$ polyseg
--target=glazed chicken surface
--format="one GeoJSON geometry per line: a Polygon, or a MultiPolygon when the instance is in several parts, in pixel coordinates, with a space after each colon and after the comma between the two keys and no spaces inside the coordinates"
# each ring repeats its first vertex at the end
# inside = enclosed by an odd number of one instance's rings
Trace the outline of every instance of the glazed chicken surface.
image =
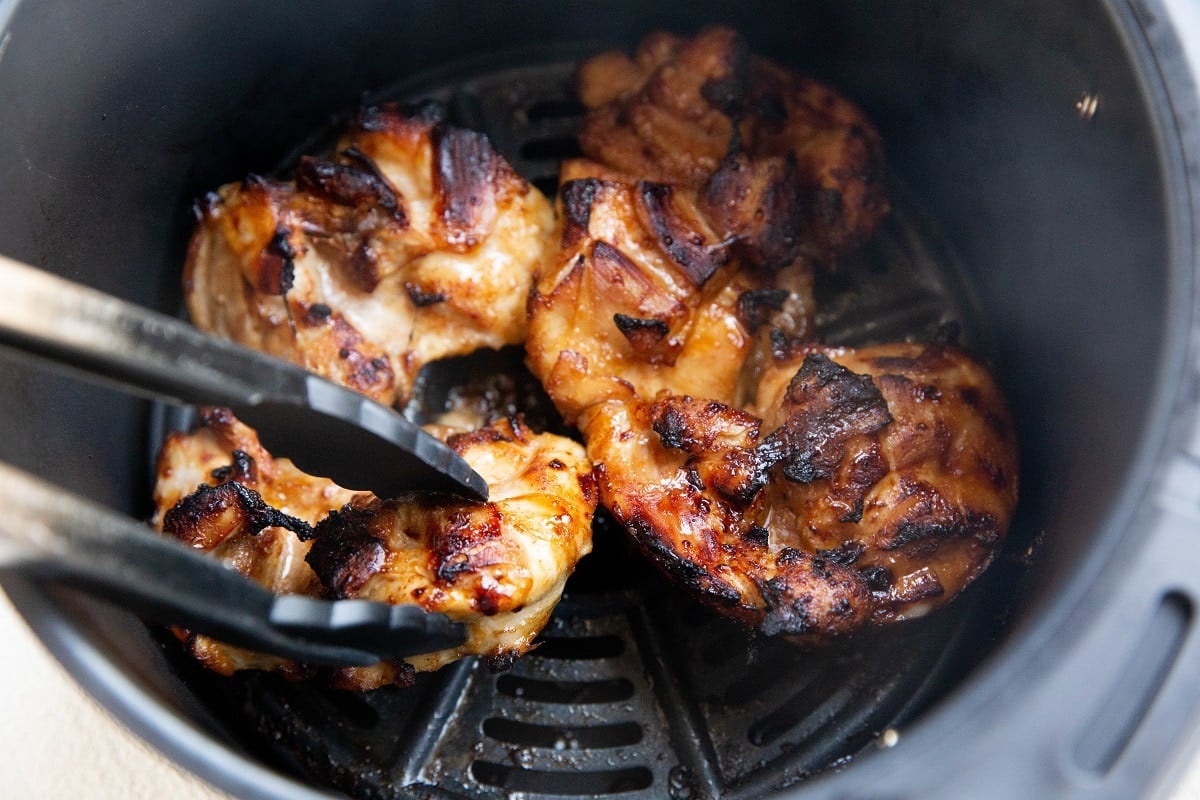
{"type": "Polygon", "coordinates": [[[810,346],[766,370],[755,402],[745,410],[709,399],[664,393],[655,398],[600,403],[585,411],[581,422],[595,466],[603,504],[626,526],[643,550],[678,583],[715,608],[767,634],[818,640],[845,635],[865,625],[921,616],[954,596],[988,565],[1004,537],[1017,500],[1017,457],[1014,432],[1003,400],[986,370],[961,350],[945,345],[893,344],[855,350],[810,346]]]}
{"type": "MultiPolygon", "coordinates": [[[[370,666],[338,669],[331,678],[337,687],[364,690],[387,684],[410,684],[415,671],[434,670],[465,655],[483,655],[499,668],[529,649],[554,608],[576,563],[591,550],[591,522],[597,499],[590,466],[580,445],[562,437],[535,433],[517,419],[501,419],[472,432],[433,429],[489,483],[491,499],[485,504],[427,495],[385,499],[339,487],[326,479],[305,474],[284,458],[274,458],[262,448],[253,431],[222,410],[207,410],[196,432],[171,434],[163,448],[158,463],[154,525],[167,535],[213,555],[274,592],[376,600],[396,604],[412,603],[467,624],[468,641],[453,649],[370,666]]],[[[291,677],[309,677],[310,668],[180,631],[189,649],[206,667],[227,675],[242,669],[276,670],[291,677]]]]}
{"type": "Polygon", "coordinates": [[[689,39],[662,32],[645,37],[632,57],[614,50],[584,61],[579,70],[579,94],[588,112],[579,140],[587,157],[641,180],[693,188],[719,237],[735,237],[758,263],[785,264],[802,251],[830,262],[868,240],[889,208],[884,179],[882,142],[873,125],[855,105],[826,86],[752,53],[736,31],[714,26],[689,39]]]}
{"type": "Polygon", "coordinates": [[[204,201],[185,267],[185,296],[192,320],[198,327],[295,363],[389,405],[405,403],[421,365],[440,358],[522,342],[526,333],[525,298],[553,220],[553,207],[494,150],[485,135],[445,124],[437,105],[415,108],[373,107],[362,110],[337,145],[333,159],[301,158],[292,181],[254,177],[222,187],[204,201]]]}
{"type": "Polygon", "coordinates": [[[812,313],[811,272],[804,262],[775,271],[755,267],[716,234],[697,210],[695,193],[683,187],[628,180],[588,161],[565,164],[559,202],[560,225],[547,257],[548,270],[537,278],[529,302],[528,364],[567,421],[573,423],[584,409],[602,400],[652,396],[662,390],[699,395],[733,404],[739,395],[743,370],[757,344],[756,333],[766,319],[786,314],[789,337],[809,334],[812,313]]]}

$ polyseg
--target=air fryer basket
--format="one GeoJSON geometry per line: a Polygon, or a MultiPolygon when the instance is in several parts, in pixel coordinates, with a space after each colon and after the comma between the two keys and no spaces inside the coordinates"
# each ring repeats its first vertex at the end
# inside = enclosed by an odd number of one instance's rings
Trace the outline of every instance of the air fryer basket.
{"type": "MultiPolygon", "coordinates": [[[[934,333],[944,320],[962,321],[966,338],[988,356],[1013,404],[1023,446],[1023,498],[1008,548],[993,570],[942,613],[816,653],[752,638],[670,593],[611,528],[602,527],[537,651],[499,675],[471,661],[422,678],[414,690],[351,695],[249,674],[227,681],[201,672],[131,618],[66,591],[6,578],[5,587],[50,647],[103,702],[168,753],[233,793],[262,798],[325,796],[322,784],[367,797],[500,796],[751,797],[794,792],[803,797],[1132,795],[1168,775],[1169,755],[1193,735],[1200,656],[1193,633],[1200,513],[1200,432],[1196,432],[1197,102],[1170,27],[1158,3],[1068,2],[912,3],[714,3],[362,3],[351,10],[266,3],[235,9],[213,1],[171,9],[126,2],[102,14],[56,2],[0,6],[0,251],[160,309],[179,308],[178,273],[192,198],[220,183],[281,164],[365,97],[438,96],[460,123],[485,130],[526,176],[552,189],[555,160],[569,150],[578,110],[569,99],[570,66],[587,53],[663,28],[684,32],[718,21],[738,27],[756,49],[825,79],[862,104],[879,124],[888,147],[897,210],[872,248],[823,287],[825,335],[847,343],[934,333]]],[[[0,362],[0,456],[138,516],[146,512],[150,442],[145,406],[0,362]]]]}

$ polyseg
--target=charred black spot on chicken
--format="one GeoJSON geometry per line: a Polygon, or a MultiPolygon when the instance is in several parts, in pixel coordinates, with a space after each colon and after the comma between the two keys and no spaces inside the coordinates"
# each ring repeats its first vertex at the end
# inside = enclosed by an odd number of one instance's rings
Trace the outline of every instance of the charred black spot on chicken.
{"type": "Polygon", "coordinates": [[[654,234],[660,246],[684,271],[696,286],[703,286],[719,268],[727,262],[729,257],[729,242],[718,240],[703,220],[695,216],[687,217],[672,200],[673,188],[667,185],[643,181],[638,183],[638,193],[640,208],[644,210],[648,230],[654,234]]]}
{"type": "Polygon", "coordinates": [[[370,530],[370,521],[376,517],[376,506],[348,507],[331,513],[315,526],[313,543],[306,560],[325,586],[329,587],[337,597],[351,597],[376,573],[383,568],[387,553],[384,542],[370,530]]]}

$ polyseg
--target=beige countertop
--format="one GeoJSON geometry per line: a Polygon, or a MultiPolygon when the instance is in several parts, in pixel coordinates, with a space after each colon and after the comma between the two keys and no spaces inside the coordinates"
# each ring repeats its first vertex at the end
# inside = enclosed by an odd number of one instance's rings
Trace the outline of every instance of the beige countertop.
{"type": "Polygon", "coordinates": [[[228,797],[168,760],[120,724],[79,687],[36,638],[0,590],[0,643],[4,656],[0,661],[0,789],[0,795],[17,800],[58,800],[68,798],[94,800],[136,800],[165,797],[174,800],[224,800],[228,797]]]}

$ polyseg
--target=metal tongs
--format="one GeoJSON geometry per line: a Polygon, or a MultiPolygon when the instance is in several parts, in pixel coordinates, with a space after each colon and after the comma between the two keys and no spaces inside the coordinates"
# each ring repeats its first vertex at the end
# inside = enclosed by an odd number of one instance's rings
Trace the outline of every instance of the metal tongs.
{"type": "MultiPolygon", "coordinates": [[[[305,471],[330,478],[346,488],[369,490],[384,498],[418,490],[451,493],[473,499],[487,499],[487,483],[448,447],[397,412],[285,362],[206,335],[187,324],[0,256],[0,348],[18,357],[139,396],[180,405],[226,406],[257,431],[266,448],[286,455],[305,471]]],[[[358,665],[453,647],[466,638],[463,626],[414,606],[272,594],[221,563],[156,534],[138,522],[0,462],[0,567],[30,572],[79,586],[158,622],[176,624],[232,644],[309,663],[358,665]]]]}

